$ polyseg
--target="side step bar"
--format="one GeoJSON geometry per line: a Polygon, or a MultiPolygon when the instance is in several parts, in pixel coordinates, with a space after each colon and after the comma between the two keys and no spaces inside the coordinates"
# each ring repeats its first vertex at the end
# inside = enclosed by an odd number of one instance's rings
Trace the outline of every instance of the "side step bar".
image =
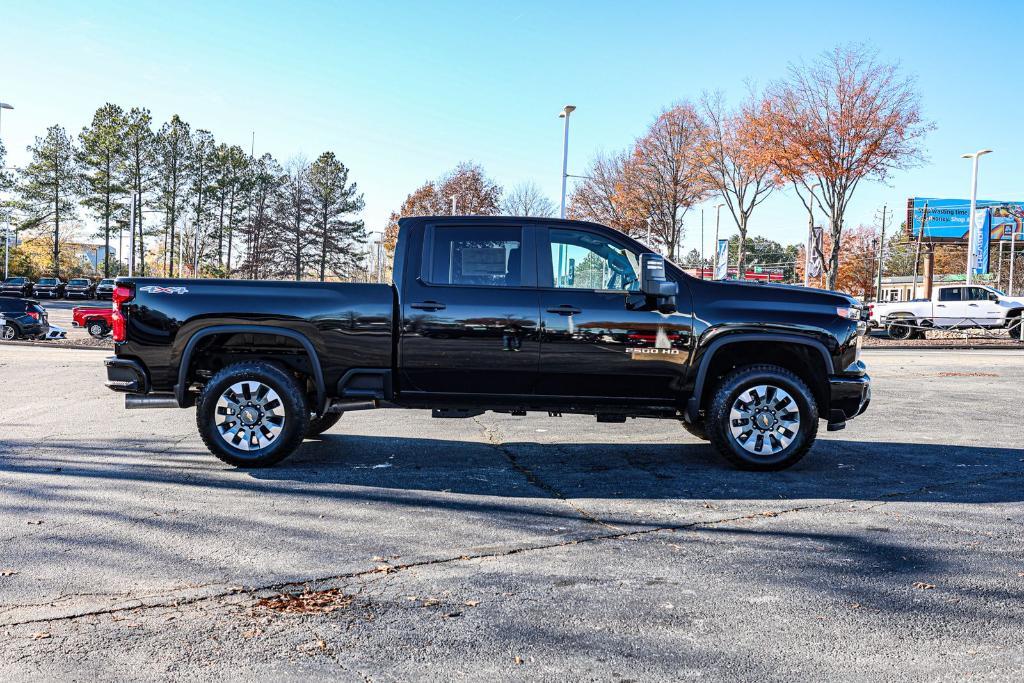
{"type": "Polygon", "coordinates": [[[171,408],[179,408],[179,404],[174,394],[169,393],[163,394],[162,393],[138,394],[130,393],[125,395],[125,409],[132,409],[171,408]]]}

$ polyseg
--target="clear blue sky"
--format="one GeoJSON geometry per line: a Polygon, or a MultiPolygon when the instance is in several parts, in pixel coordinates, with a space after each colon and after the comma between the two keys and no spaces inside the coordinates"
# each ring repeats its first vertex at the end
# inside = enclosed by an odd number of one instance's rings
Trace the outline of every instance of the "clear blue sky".
{"type": "MultiPolygon", "coordinates": [[[[575,104],[570,143],[570,172],[582,173],[595,151],[626,148],[663,106],[719,88],[734,100],[744,93],[746,79],[762,84],[783,74],[789,62],[810,58],[842,41],[867,41],[919,79],[926,116],[938,125],[927,141],[930,162],[883,185],[862,185],[851,207],[850,222],[870,222],[883,202],[900,208],[907,196],[963,197],[969,192],[969,164],[958,155],[987,146],[997,151],[982,161],[981,197],[1024,200],[1024,59],[1019,32],[1024,24],[1023,2],[718,2],[367,2],[355,3],[294,0],[288,3],[137,2],[8,2],[0,14],[0,99],[17,107],[2,116],[2,133],[13,165],[26,162],[25,145],[55,122],[77,132],[103,102],[149,106],[158,122],[177,112],[194,126],[211,129],[218,139],[248,147],[252,130],[257,154],[270,152],[282,161],[299,153],[311,159],[328,148],[339,154],[366,195],[366,224],[376,232],[408,192],[463,160],[475,160],[504,186],[536,180],[554,201],[558,200],[562,129],[557,113],[565,103],[575,104]]],[[[802,240],[806,215],[795,196],[780,192],[753,214],[751,232],[788,243],[802,240]]],[[[699,210],[688,215],[685,249],[699,244],[699,210]]]]}

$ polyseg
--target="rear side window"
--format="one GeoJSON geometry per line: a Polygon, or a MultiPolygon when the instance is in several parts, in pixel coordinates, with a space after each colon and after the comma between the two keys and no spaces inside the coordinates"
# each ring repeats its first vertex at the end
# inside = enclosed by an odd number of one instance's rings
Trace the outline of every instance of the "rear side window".
{"type": "Polygon", "coordinates": [[[431,266],[428,281],[434,284],[488,286],[519,286],[522,280],[522,229],[517,227],[491,227],[483,228],[438,226],[433,229],[433,238],[430,261],[431,266]]]}
{"type": "Polygon", "coordinates": [[[946,288],[939,290],[939,301],[963,301],[963,288],[959,287],[953,287],[951,288],[946,288]]]}

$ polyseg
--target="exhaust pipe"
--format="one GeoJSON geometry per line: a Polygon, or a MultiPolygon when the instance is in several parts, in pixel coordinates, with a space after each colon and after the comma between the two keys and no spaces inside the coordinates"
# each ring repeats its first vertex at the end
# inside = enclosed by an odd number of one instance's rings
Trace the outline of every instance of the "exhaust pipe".
{"type": "Polygon", "coordinates": [[[173,394],[127,394],[125,397],[125,409],[180,408],[177,400],[173,394]]]}

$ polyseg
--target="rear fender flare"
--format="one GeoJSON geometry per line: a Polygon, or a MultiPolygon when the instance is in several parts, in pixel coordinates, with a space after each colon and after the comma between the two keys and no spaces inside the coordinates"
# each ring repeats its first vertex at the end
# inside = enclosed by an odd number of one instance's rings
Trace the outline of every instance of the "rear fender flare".
{"type": "Polygon", "coordinates": [[[798,335],[763,333],[739,333],[720,337],[711,342],[702,355],[696,370],[693,390],[687,402],[685,417],[689,423],[695,423],[699,418],[699,412],[707,378],[707,372],[715,355],[720,349],[728,344],[755,341],[795,343],[815,349],[821,356],[824,362],[826,373],[830,375],[834,373],[834,367],[831,355],[823,343],[815,339],[798,335]]]}
{"type": "Polygon", "coordinates": [[[324,377],[318,354],[308,337],[291,329],[261,325],[216,325],[199,330],[189,338],[181,357],[178,372],[178,382],[174,390],[176,399],[180,407],[186,407],[185,398],[187,387],[187,375],[193,353],[199,341],[206,337],[216,334],[232,334],[243,333],[266,334],[288,337],[298,342],[308,354],[315,382],[317,395],[316,414],[322,414],[326,400],[326,390],[324,377]]]}

